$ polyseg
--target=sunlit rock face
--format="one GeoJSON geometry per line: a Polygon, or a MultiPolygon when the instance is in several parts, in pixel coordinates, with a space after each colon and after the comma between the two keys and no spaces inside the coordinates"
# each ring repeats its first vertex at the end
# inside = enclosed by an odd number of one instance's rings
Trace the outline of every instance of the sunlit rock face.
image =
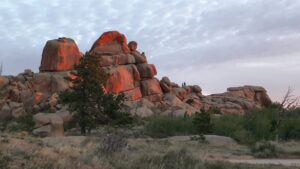
{"type": "Polygon", "coordinates": [[[48,40],[43,50],[41,63],[40,68],[39,68],[41,72],[54,71],[52,72],[58,71],[74,70],[74,65],[79,63],[80,59],[82,56],[81,52],[80,52],[78,47],[74,40],[69,38],[58,38],[60,39],[48,40]]]}
{"type": "Polygon", "coordinates": [[[94,51],[98,53],[114,54],[123,53],[129,53],[129,49],[127,45],[127,40],[125,36],[117,31],[110,31],[102,34],[94,43],[90,51],[94,51]]]}
{"type": "MultiPolygon", "coordinates": [[[[124,93],[128,100],[132,100],[134,101],[139,100],[143,97],[150,97],[151,93],[143,93],[141,90],[141,80],[152,80],[157,73],[155,66],[152,64],[147,64],[147,60],[145,54],[141,54],[137,49],[137,42],[132,41],[127,45],[126,37],[122,34],[116,31],[110,31],[102,34],[96,41],[89,52],[95,57],[99,65],[104,71],[108,76],[105,86],[106,91],[109,92],[118,94],[120,93],[124,93]]],[[[159,83],[155,87],[148,85],[149,89],[150,87],[157,88],[161,91],[159,83]]],[[[150,99],[156,101],[161,101],[162,96],[160,96],[160,99],[150,99]]]]}

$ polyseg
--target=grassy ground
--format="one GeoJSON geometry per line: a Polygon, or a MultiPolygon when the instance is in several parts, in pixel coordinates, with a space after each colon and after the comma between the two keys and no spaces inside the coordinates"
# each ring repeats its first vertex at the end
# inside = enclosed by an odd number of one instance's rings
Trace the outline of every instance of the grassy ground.
{"type": "MultiPolygon", "coordinates": [[[[93,169],[91,168],[102,169],[183,169],[230,169],[234,168],[241,169],[261,169],[266,168],[285,169],[289,167],[265,165],[251,165],[231,164],[225,161],[231,159],[255,159],[251,154],[251,150],[246,146],[236,144],[228,145],[216,146],[194,140],[187,139],[183,140],[176,137],[159,139],[155,139],[143,136],[139,137],[129,134],[126,135],[124,131],[113,134],[104,133],[91,136],[71,136],[56,138],[40,138],[32,137],[24,132],[12,134],[2,134],[0,138],[0,168],[7,168],[18,169],[18,168],[31,169],[73,168],[72,169],[80,168],[93,169]]],[[[300,142],[289,142],[289,143],[280,144],[290,152],[300,147],[300,142]]],[[[297,167],[292,168],[297,169],[297,167]]]]}

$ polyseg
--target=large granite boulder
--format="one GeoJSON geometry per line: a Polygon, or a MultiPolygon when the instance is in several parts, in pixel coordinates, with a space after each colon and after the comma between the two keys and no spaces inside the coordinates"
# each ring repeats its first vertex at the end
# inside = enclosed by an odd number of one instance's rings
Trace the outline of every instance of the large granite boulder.
{"type": "Polygon", "coordinates": [[[127,45],[127,40],[125,36],[117,31],[110,31],[102,34],[94,43],[90,51],[94,51],[98,53],[111,54],[115,54],[124,53],[128,54],[129,53],[129,49],[127,45]]]}
{"type": "Polygon", "coordinates": [[[39,113],[33,116],[33,121],[34,119],[36,129],[33,130],[33,134],[39,136],[47,136],[56,137],[63,136],[64,134],[64,128],[63,124],[64,122],[62,117],[57,114],[52,113],[46,114],[48,113],[39,113]]]}
{"type": "Polygon", "coordinates": [[[39,68],[41,72],[50,71],[63,71],[70,70],[74,69],[74,65],[79,63],[80,59],[82,55],[74,40],[69,38],[58,38],[60,39],[48,40],[43,50],[41,63],[40,68],[39,68]]]}

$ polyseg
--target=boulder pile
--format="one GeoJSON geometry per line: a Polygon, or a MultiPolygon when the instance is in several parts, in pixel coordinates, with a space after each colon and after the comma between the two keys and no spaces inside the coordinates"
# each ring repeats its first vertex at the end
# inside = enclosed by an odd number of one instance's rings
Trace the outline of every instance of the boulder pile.
{"type": "MultiPolygon", "coordinates": [[[[125,103],[125,109],[133,114],[145,117],[155,114],[170,115],[177,116],[190,115],[201,109],[208,110],[218,110],[219,113],[226,114],[243,114],[248,110],[269,105],[271,101],[266,91],[263,87],[252,86],[234,87],[228,88],[226,93],[203,96],[201,87],[197,85],[179,85],[171,81],[168,77],[164,77],[160,80],[156,78],[157,72],[155,65],[148,63],[145,53],[138,50],[138,43],[134,41],[127,42],[126,36],[116,31],[110,31],[102,34],[95,42],[89,51],[92,56],[96,58],[98,64],[108,76],[107,82],[104,85],[105,91],[117,94],[124,93],[127,99],[125,103]]],[[[74,68],[75,64],[79,63],[80,59],[83,55],[79,50],[74,40],[67,38],[60,38],[47,42],[42,53],[42,59],[39,73],[34,73],[30,70],[26,70],[22,73],[16,76],[0,76],[0,118],[11,117],[19,117],[28,113],[34,113],[34,119],[37,125],[36,134],[41,133],[51,136],[57,136],[62,135],[63,123],[69,121],[72,113],[68,112],[65,106],[59,104],[58,99],[59,92],[69,89],[72,84],[65,78],[74,78],[71,72],[74,68]],[[50,115],[45,112],[54,112],[50,115]]]]}

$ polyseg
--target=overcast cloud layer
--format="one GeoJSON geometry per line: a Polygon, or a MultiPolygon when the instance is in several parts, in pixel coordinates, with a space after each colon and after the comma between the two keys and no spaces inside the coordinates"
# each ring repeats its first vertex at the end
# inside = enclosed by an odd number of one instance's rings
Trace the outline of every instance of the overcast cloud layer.
{"type": "Polygon", "coordinates": [[[37,72],[40,63],[42,50],[47,40],[64,36],[74,38],[82,52],[88,50],[93,43],[104,31],[117,30],[125,34],[129,40],[136,40],[139,44],[139,50],[144,51],[148,57],[149,62],[156,65],[159,77],[166,76],[178,83],[196,84],[200,85],[206,94],[226,91],[227,87],[249,84],[265,86],[273,100],[279,100],[289,86],[295,87],[295,95],[300,95],[300,1],[290,0],[171,0],[163,0],[152,2],[148,0],[67,0],[50,0],[46,1],[36,0],[0,0],[0,58],[4,66],[4,74],[18,74],[28,67],[37,72]]]}

